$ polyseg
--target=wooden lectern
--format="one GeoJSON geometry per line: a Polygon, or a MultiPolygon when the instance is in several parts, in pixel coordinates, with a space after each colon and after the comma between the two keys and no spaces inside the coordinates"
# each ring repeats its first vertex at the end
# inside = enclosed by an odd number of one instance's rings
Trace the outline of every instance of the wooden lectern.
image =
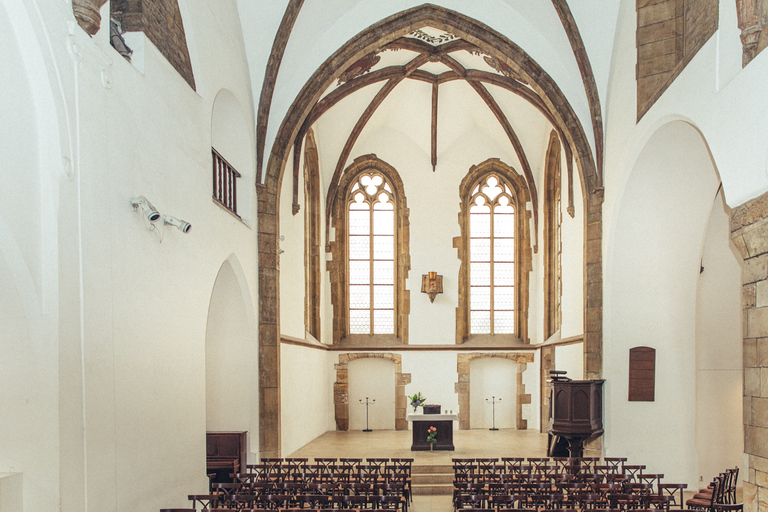
{"type": "Polygon", "coordinates": [[[585,441],[599,436],[604,432],[602,421],[602,388],[604,380],[573,381],[564,376],[564,372],[551,371],[552,378],[548,381],[551,387],[550,402],[550,416],[548,429],[549,437],[549,443],[548,456],[557,456],[558,447],[564,447],[566,443],[570,457],[583,457],[583,445],[585,441]]]}

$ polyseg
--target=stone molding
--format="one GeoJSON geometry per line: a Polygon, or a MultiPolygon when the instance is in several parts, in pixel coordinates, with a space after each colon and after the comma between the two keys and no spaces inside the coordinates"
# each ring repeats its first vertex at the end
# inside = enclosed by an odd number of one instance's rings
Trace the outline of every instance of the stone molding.
{"type": "Polygon", "coordinates": [[[741,31],[740,37],[742,42],[743,49],[742,62],[742,66],[746,66],[752,60],[768,45],[768,1],[764,0],[736,0],[737,13],[738,19],[738,26],[741,31]]]}
{"type": "Polygon", "coordinates": [[[394,353],[345,353],[339,355],[339,363],[335,365],[336,375],[336,382],[334,382],[334,407],[337,430],[342,431],[349,431],[349,396],[348,365],[350,361],[366,358],[375,358],[391,360],[395,363],[395,430],[408,430],[408,424],[406,419],[408,402],[404,387],[411,382],[411,373],[402,374],[402,356],[394,353]]]}
{"type": "Polygon", "coordinates": [[[472,360],[483,358],[498,358],[512,360],[517,363],[516,386],[517,390],[516,405],[516,428],[520,430],[527,430],[527,420],[522,419],[522,405],[531,403],[531,395],[525,393],[525,386],[522,379],[522,375],[529,363],[534,363],[534,355],[530,353],[510,352],[498,352],[494,353],[473,353],[457,355],[457,366],[458,380],[455,386],[455,391],[458,395],[459,409],[459,430],[470,430],[470,364],[472,360]]]}

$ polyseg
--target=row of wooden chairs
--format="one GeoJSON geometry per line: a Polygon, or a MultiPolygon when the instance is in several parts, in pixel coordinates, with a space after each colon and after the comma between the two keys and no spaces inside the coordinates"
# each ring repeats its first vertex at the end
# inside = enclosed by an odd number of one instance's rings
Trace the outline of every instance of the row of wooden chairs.
{"type": "Polygon", "coordinates": [[[300,510],[306,512],[316,510],[386,510],[407,512],[408,506],[406,499],[400,494],[394,494],[372,495],[336,495],[332,496],[318,495],[269,495],[263,496],[233,495],[224,500],[217,495],[189,495],[193,507],[187,510],[200,510],[221,512],[232,511],[268,511],[272,512],[300,510]]]}
{"type": "Polygon", "coordinates": [[[738,479],[739,467],[727,470],[714,478],[707,488],[701,489],[693,497],[686,501],[686,507],[690,509],[705,510],[713,511],[716,505],[734,505],[739,508],[742,505],[736,503],[736,487],[738,479]]]}

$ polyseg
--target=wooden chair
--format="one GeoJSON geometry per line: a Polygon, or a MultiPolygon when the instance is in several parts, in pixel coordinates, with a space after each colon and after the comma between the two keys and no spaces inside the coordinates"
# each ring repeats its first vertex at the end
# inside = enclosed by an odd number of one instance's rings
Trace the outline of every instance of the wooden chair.
{"type": "Polygon", "coordinates": [[[457,502],[456,507],[458,509],[468,509],[487,508],[486,505],[488,498],[488,496],[484,494],[478,494],[476,495],[460,495],[457,502]]]}
{"type": "Polygon", "coordinates": [[[666,510],[682,510],[684,507],[684,491],[687,487],[687,484],[667,483],[658,484],[659,495],[666,497],[666,510]]]}

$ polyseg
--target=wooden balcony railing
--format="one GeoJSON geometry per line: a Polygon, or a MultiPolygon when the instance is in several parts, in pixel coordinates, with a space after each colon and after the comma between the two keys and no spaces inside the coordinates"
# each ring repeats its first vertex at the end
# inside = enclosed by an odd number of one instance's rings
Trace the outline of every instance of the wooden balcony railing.
{"type": "Polygon", "coordinates": [[[237,210],[237,179],[242,175],[230,165],[216,150],[212,148],[213,172],[213,198],[221,205],[239,217],[237,210]]]}

